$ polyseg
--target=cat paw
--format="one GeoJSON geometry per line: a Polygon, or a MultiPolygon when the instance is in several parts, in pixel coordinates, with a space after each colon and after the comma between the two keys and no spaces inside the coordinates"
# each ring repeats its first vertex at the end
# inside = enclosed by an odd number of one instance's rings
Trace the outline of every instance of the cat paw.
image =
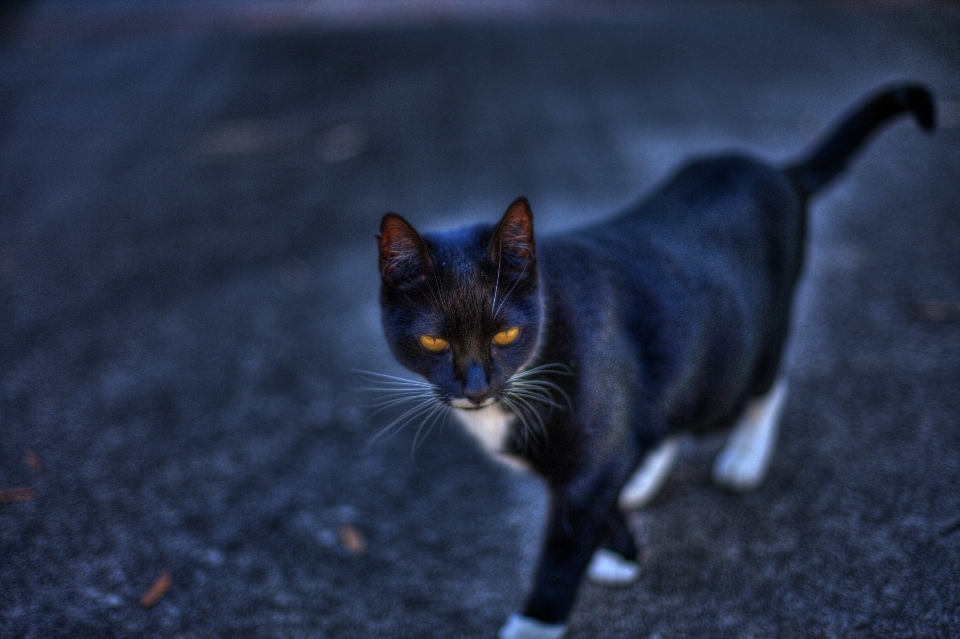
{"type": "Polygon", "coordinates": [[[587,570],[587,576],[594,583],[605,586],[626,586],[636,581],[640,573],[640,565],[612,551],[601,548],[595,552],[587,570]]]}
{"type": "Polygon", "coordinates": [[[498,639],[560,639],[565,633],[567,629],[567,624],[547,624],[538,620],[515,613],[509,617],[507,621],[501,628],[498,634],[498,639]]]}
{"type": "Polygon", "coordinates": [[[743,492],[755,489],[761,484],[766,474],[767,464],[763,456],[752,451],[738,450],[724,450],[716,457],[712,470],[712,477],[715,484],[722,487],[739,492],[743,492]]]}

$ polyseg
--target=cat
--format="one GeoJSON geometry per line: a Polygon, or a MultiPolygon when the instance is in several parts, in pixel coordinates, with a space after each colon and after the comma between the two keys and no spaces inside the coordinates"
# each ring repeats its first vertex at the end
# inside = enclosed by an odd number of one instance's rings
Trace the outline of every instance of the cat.
{"type": "Polygon", "coordinates": [[[484,449],[501,459],[539,473],[549,490],[548,521],[531,589],[522,612],[511,615],[499,632],[501,639],[556,638],[563,635],[583,574],[603,584],[627,584],[639,575],[638,548],[621,512],[647,503],[667,476],[681,434],[703,435],[733,426],[730,437],[711,470],[716,483],[735,490],[753,489],[765,477],[788,387],[781,368],[793,293],[802,269],[808,199],[844,169],[854,152],[883,122],[908,111],[928,132],[934,129],[934,102],[927,88],[911,84],[890,88],[867,99],[805,159],[782,168],[739,154],[699,159],[684,166],[648,198],[617,217],[573,231],[536,239],[528,200],[515,199],[498,222],[421,235],[403,218],[391,212],[383,218],[378,238],[382,326],[395,359],[427,381],[409,382],[426,401],[408,415],[432,417],[449,406],[484,449]]]}

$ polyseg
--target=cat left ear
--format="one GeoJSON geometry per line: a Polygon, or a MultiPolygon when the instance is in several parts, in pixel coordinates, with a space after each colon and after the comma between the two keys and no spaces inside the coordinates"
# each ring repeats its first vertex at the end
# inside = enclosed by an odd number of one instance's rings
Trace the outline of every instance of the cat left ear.
{"type": "Polygon", "coordinates": [[[512,203],[495,229],[493,235],[490,248],[493,259],[499,263],[504,258],[515,266],[522,268],[533,265],[536,253],[533,226],[533,216],[527,198],[519,197],[512,203]]]}
{"type": "Polygon", "coordinates": [[[406,220],[394,213],[388,213],[383,218],[380,229],[380,233],[377,237],[379,248],[379,268],[384,283],[394,285],[405,279],[414,279],[424,272],[430,262],[429,251],[423,240],[414,228],[406,220]]]}

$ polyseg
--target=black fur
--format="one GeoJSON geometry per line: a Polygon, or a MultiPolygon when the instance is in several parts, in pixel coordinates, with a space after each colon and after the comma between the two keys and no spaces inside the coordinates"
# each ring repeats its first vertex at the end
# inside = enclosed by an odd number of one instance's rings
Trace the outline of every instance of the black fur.
{"type": "Polygon", "coordinates": [[[806,160],[783,170],[740,154],[690,162],[644,202],[607,222],[534,242],[531,210],[522,198],[513,203],[497,227],[481,226],[421,236],[398,215],[386,215],[379,235],[383,323],[389,344],[399,361],[431,382],[441,402],[509,398],[511,376],[522,367],[562,364],[542,377],[572,400],[565,410],[531,401],[509,404],[527,414],[514,425],[504,452],[523,457],[549,483],[550,511],[542,552],[524,615],[549,623],[566,622],[582,576],[596,547],[603,545],[634,560],[638,549],[616,505],[619,491],[647,452],[669,435],[682,432],[701,434],[728,427],[750,399],[767,393],[777,376],[787,333],[792,295],[802,266],[806,200],[845,167],[850,156],[879,124],[907,110],[928,130],[933,127],[933,102],[923,87],[903,86],[879,94],[858,109],[806,160]],[[440,353],[427,352],[417,340],[423,334],[443,337],[451,347],[440,353]],[[493,334],[513,326],[520,326],[520,339],[505,348],[492,343],[493,334]]]}

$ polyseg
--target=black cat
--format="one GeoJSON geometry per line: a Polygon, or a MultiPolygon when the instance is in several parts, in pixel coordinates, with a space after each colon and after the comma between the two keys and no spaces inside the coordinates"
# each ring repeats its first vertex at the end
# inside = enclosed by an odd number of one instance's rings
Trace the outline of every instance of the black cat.
{"type": "Polygon", "coordinates": [[[385,215],[378,235],[382,320],[387,339],[398,361],[427,380],[415,388],[427,399],[407,416],[431,418],[450,406],[489,452],[531,468],[546,479],[550,496],[549,518],[532,589],[522,613],[513,615],[499,633],[504,639],[562,636],[583,573],[603,583],[628,583],[637,576],[637,547],[620,511],[642,504],[655,493],[670,467],[680,433],[704,434],[734,425],[733,433],[712,469],[717,482],[736,489],[752,488],[762,480],[772,451],[786,388],[780,370],[793,293],[803,261],[806,200],[845,168],[850,156],[881,123],[908,110],[925,130],[934,128],[934,108],[930,93],[921,86],[900,86],[876,95],[857,110],[805,160],[781,169],[740,154],[699,160],[683,168],[647,200],[610,221],[535,241],[532,214],[526,199],[516,199],[496,226],[481,225],[422,236],[398,214],[385,215]]]}

